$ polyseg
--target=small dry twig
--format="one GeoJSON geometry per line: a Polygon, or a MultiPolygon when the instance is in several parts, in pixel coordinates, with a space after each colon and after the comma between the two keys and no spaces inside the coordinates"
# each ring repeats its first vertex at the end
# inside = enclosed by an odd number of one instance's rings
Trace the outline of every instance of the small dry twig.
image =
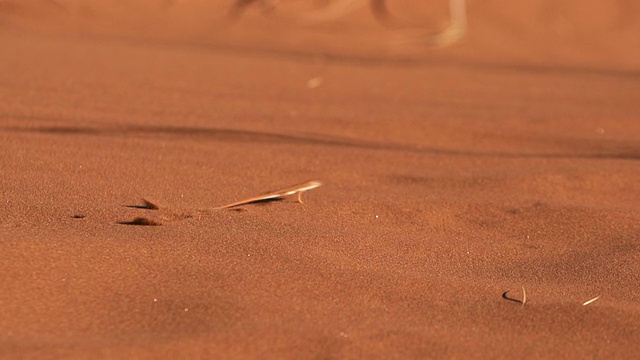
{"type": "Polygon", "coordinates": [[[524,306],[527,300],[527,296],[526,291],[524,287],[522,287],[523,297],[522,295],[522,300],[508,296],[508,294],[510,291],[511,290],[505,291],[502,295],[502,297],[503,299],[519,303],[523,306],[524,306]]]}
{"type": "Polygon", "coordinates": [[[584,306],[588,305],[596,301],[600,298],[600,295],[596,296],[596,297],[586,301],[582,304],[584,306]]]}

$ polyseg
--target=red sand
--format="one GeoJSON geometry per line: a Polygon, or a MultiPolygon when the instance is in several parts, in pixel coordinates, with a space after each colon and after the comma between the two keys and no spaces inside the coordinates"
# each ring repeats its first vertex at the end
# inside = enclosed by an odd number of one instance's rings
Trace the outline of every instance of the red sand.
{"type": "Polygon", "coordinates": [[[375,28],[366,9],[344,20],[337,33],[305,27],[298,33],[252,9],[219,33],[221,10],[202,1],[133,1],[128,7],[113,1],[71,2],[3,0],[0,5],[0,355],[4,358],[551,358],[636,358],[640,352],[640,8],[635,2],[530,1],[526,4],[501,0],[470,3],[468,36],[452,47],[429,51],[410,45],[389,50],[382,35],[371,35],[368,43],[357,46],[367,27],[375,28]],[[304,194],[305,204],[285,201],[201,214],[192,210],[222,205],[310,179],[323,180],[324,186],[304,194]],[[160,200],[161,210],[138,209],[142,196],[160,200]],[[163,226],[130,226],[119,224],[143,216],[163,226]],[[526,288],[526,305],[501,298],[504,291],[517,300],[526,288]],[[307,89],[308,80],[321,78],[318,88],[307,89]]]}

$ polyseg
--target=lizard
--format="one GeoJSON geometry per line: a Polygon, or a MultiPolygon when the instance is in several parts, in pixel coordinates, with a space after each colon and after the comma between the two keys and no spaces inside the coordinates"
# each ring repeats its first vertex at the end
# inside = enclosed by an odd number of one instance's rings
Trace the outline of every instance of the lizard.
{"type": "Polygon", "coordinates": [[[265,201],[282,199],[288,196],[298,194],[297,202],[303,204],[301,197],[303,192],[316,188],[322,185],[321,181],[313,180],[278,190],[269,192],[264,194],[228,204],[226,205],[214,208],[214,210],[229,209],[240,206],[265,201]]]}
{"type": "MultiPolygon", "coordinates": [[[[222,206],[206,209],[198,209],[195,213],[207,213],[213,210],[219,210],[230,209],[245,205],[249,205],[266,201],[270,201],[281,200],[288,196],[297,195],[297,202],[302,204],[302,193],[309,190],[316,188],[322,185],[321,181],[314,180],[309,181],[281,189],[265,193],[265,194],[249,198],[222,206]]],[[[128,222],[119,222],[120,224],[135,225],[160,225],[162,222],[140,217],[128,222]]],[[[130,207],[151,210],[158,210],[162,207],[155,202],[143,198],[142,200],[144,205],[132,205],[127,207],[130,207]]],[[[172,221],[191,218],[195,215],[191,213],[182,214],[175,214],[162,216],[161,219],[165,221],[172,221]]]]}

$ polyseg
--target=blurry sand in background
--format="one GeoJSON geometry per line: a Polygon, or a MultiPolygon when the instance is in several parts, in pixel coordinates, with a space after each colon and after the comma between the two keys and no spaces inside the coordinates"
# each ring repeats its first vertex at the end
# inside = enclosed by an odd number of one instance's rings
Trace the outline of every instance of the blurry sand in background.
{"type": "MultiPolygon", "coordinates": [[[[470,31],[461,46],[448,50],[446,54],[435,54],[423,44],[425,35],[440,31],[449,25],[449,1],[415,2],[411,1],[349,0],[298,1],[294,0],[264,1],[231,0],[211,2],[202,0],[165,1],[137,0],[124,2],[109,0],[74,1],[70,0],[33,0],[27,1],[3,0],[0,4],[0,25],[12,32],[32,32],[105,39],[172,45],[200,46],[209,49],[256,51],[280,54],[327,54],[342,57],[361,57],[378,59],[403,58],[430,60],[434,58],[487,60],[493,62],[556,65],[589,65],[636,70],[640,64],[640,3],[630,0],[592,2],[587,5],[578,0],[510,2],[501,0],[466,1],[470,31]],[[389,22],[380,21],[370,3],[382,5],[392,16],[389,22]],[[327,8],[336,8],[335,15],[343,9],[344,16],[327,16],[327,8]]],[[[462,0],[452,0],[455,5],[462,0]]]]}

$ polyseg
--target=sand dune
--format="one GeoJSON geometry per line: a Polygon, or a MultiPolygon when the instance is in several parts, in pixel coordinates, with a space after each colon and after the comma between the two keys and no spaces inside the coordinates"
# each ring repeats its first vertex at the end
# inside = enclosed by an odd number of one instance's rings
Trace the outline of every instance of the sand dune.
{"type": "Polygon", "coordinates": [[[181,1],[0,1],[0,358],[57,358],[634,358],[640,350],[640,184],[640,26],[636,2],[528,1],[469,1],[469,32],[459,42],[436,50],[418,42],[420,36],[447,26],[447,4],[394,6],[391,10],[403,21],[425,25],[412,31],[381,25],[366,6],[321,24],[301,24],[293,3],[282,0],[275,11],[254,3],[230,19],[231,2],[181,1]],[[324,185],[305,192],[303,205],[291,199],[207,212],[193,210],[217,207],[315,178],[324,185]],[[157,210],[145,205],[142,198],[160,204],[157,210]]]}

